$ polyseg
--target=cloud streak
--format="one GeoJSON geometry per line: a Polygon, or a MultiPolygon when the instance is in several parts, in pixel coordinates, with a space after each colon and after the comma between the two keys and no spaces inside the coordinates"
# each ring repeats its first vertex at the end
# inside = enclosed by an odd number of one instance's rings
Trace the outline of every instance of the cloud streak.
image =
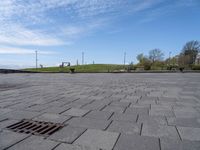
{"type": "MultiPolygon", "coordinates": [[[[0,46],[0,54],[13,54],[17,55],[15,54],[20,55],[22,55],[35,54],[35,50],[31,49],[20,48],[12,47],[0,46]]],[[[48,55],[55,54],[55,52],[49,51],[38,51],[38,53],[44,55],[48,55]]]]}
{"type": "Polygon", "coordinates": [[[102,15],[106,15],[109,17],[117,15],[122,12],[127,13],[126,9],[127,10],[136,11],[134,12],[140,11],[149,7],[155,3],[154,0],[126,0],[128,1],[120,0],[113,1],[109,0],[82,0],[81,2],[78,0],[34,0],[30,1],[8,0],[1,0],[0,7],[0,43],[4,44],[21,45],[49,46],[60,45],[66,45],[71,43],[71,39],[74,39],[74,37],[78,37],[100,27],[98,23],[99,20],[102,20],[102,15]],[[99,26],[91,26],[91,24],[95,25],[94,19],[99,26]],[[60,21],[59,18],[60,15],[63,17],[60,21]],[[53,26],[58,30],[53,29],[52,31],[53,26]],[[81,24],[81,28],[79,25],[76,24],[81,24]],[[59,16],[57,18],[57,13],[59,16]]]}
{"type": "Polygon", "coordinates": [[[165,7],[154,10],[154,7],[162,3],[172,5],[176,3],[183,7],[190,6],[193,4],[198,2],[198,0],[178,0],[175,2],[171,0],[103,0],[37,0],[25,1],[21,0],[1,0],[0,7],[0,43],[3,44],[21,45],[44,46],[50,46],[67,45],[73,43],[74,39],[86,34],[103,26],[109,22],[108,20],[114,17],[118,17],[124,15],[137,13],[143,11],[147,11],[147,16],[142,19],[142,22],[150,21],[158,16],[168,12],[170,7],[165,7]],[[96,26],[91,26],[96,24],[96,26]]]}

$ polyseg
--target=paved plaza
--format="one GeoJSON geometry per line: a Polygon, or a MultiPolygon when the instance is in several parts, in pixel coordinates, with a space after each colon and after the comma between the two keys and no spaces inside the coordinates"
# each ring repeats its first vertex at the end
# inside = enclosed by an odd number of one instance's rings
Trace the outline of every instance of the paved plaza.
{"type": "Polygon", "coordinates": [[[172,73],[166,74],[146,73],[127,74],[125,73],[119,74],[49,74],[0,74],[0,149],[17,150],[200,150],[200,74],[196,73],[172,73]],[[14,132],[6,128],[6,127],[22,120],[23,119],[29,119],[41,121],[60,123],[64,125],[62,129],[47,137],[14,132]]]}

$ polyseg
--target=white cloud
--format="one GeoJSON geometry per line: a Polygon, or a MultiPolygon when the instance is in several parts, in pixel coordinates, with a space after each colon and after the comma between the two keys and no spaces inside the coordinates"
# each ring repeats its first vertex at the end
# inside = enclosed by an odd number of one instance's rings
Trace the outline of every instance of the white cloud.
{"type": "MultiPolygon", "coordinates": [[[[129,14],[133,14],[139,12],[148,10],[161,3],[168,3],[172,5],[174,4],[174,1],[168,0],[80,0],[33,0],[29,1],[25,0],[1,0],[0,5],[0,43],[6,44],[19,45],[31,45],[44,46],[63,45],[73,43],[72,39],[77,38],[101,27],[108,23],[110,18],[118,17],[119,16],[129,14]],[[108,19],[102,22],[106,18],[108,19]],[[58,17],[63,16],[60,18],[58,17]]],[[[143,19],[147,21],[157,17],[160,13],[156,11],[148,11],[149,15],[143,18],[143,19]]],[[[177,0],[176,2],[185,6],[191,5],[199,1],[197,0],[177,0]]],[[[169,10],[165,10],[162,12],[166,12],[169,10]]]]}
{"type": "MultiPolygon", "coordinates": [[[[30,54],[35,54],[35,50],[31,49],[19,48],[12,47],[0,46],[0,54],[14,54],[23,55],[27,54],[25,55],[30,54]]],[[[38,51],[39,55],[40,54],[46,55],[55,54],[55,52],[49,51],[38,51]]]]}

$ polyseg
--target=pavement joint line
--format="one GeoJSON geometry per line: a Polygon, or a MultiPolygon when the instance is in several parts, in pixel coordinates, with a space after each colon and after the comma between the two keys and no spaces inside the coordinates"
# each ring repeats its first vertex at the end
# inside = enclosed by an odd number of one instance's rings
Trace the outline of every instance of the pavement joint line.
{"type": "Polygon", "coordinates": [[[55,147],[50,150],[55,150],[58,146],[62,144],[63,143],[58,143],[55,147]]]}
{"type": "Polygon", "coordinates": [[[112,119],[105,129],[102,130],[105,131],[110,127],[110,126],[113,122],[113,121],[112,119]]]}
{"type": "Polygon", "coordinates": [[[161,143],[161,141],[159,137],[158,139],[159,145],[159,149],[162,150],[161,143]]]}
{"type": "Polygon", "coordinates": [[[114,150],[115,147],[121,135],[121,133],[119,133],[119,134],[114,145],[113,146],[112,150],[114,150]]]}
{"type": "Polygon", "coordinates": [[[91,110],[90,110],[81,117],[83,118],[84,117],[91,112],[93,111],[91,110]]]}
{"type": "Polygon", "coordinates": [[[107,120],[110,120],[114,114],[114,112],[112,112],[110,116],[107,120]]]}
{"type": "Polygon", "coordinates": [[[139,114],[137,114],[136,121],[137,124],[139,118],[139,114]]]}
{"type": "Polygon", "coordinates": [[[104,111],[102,110],[108,106],[109,105],[107,105],[103,106],[100,110],[99,108],[99,111],[104,111]]]}
{"type": "Polygon", "coordinates": [[[181,136],[177,128],[177,126],[175,126],[175,128],[181,141],[183,140],[181,137],[181,136]]]}
{"type": "Polygon", "coordinates": [[[67,109],[57,114],[61,114],[60,115],[65,112],[69,110],[70,109],[72,108],[67,108],[67,109]]]}
{"type": "Polygon", "coordinates": [[[142,136],[143,123],[141,123],[140,132],[140,136],[142,136]]]}
{"type": "Polygon", "coordinates": [[[85,129],[82,133],[73,140],[70,144],[72,144],[82,136],[88,129],[85,129]]]}

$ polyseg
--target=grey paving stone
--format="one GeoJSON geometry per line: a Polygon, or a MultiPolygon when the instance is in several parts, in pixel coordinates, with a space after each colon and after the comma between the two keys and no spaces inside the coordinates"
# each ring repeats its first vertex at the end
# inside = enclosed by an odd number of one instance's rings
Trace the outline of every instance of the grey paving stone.
{"type": "Polygon", "coordinates": [[[78,127],[93,129],[98,129],[105,130],[107,128],[111,121],[102,120],[98,119],[86,118],[73,118],[67,122],[66,123],[66,124],[70,124],[71,126],[78,127]]]}
{"type": "Polygon", "coordinates": [[[74,108],[72,108],[68,110],[67,111],[62,113],[62,115],[75,116],[79,116],[80,117],[84,115],[89,112],[89,110],[74,108]]]}
{"type": "Polygon", "coordinates": [[[12,109],[6,108],[0,108],[0,115],[2,115],[12,111],[12,109]]]}
{"type": "Polygon", "coordinates": [[[56,146],[55,150],[100,150],[97,148],[91,148],[90,146],[76,145],[61,143],[63,144],[60,144],[57,148],[56,146]]]}
{"type": "Polygon", "coordinates": [[[160,150],[159,145],[159,140],[157,138],[151,137],[142,136],[136,135],[128,135],[122,134],[121,136],[120,134],[119,141],[118,139],[116,146],[115,144],[114,150],[160,150]]]}
{"type": "Polygon", "coordinates": [[[150,116],[168,116],[173,117],[174,115],[173,111],[165,108],[154,108],[149,111],[150,116]]]}
{"type": "Polygon", "coordinates": [[[113,121],[109,127],[108,127],[107,131],[122,133],[127,134],[138,134],[139,136],[141,128],[141,124],[133,123],[118,121],[113,121]]]}
{"type": "Polygon", "coordinates": [[[49,113],[53,113],[58,114],[63,112],[69,109],[70,109],[70,107],[66,107],[62,106],[64,107],[52,107],[45,110],[44,112],[49,113]]]}
{"type": "Polygon", "coordinates": [[[177,98],[175,97],[158,97],[159,101],[165,101],[172,102],[176,102],[177,100],[177,98]]]}
{"type": "Polygon", "coordinates": [[[167,125],[167,121],[165,117],[161,116],[151,116],[143,115],[139,115],[137,122],[140,123],[153,124],[154,123],[162,125],[167,125]]]}
{"type": "Polygon", "coordinates": [[[137,116],[139,115],[135,114],[131,114],[121,113],[123,114],[119,113],[114,113],[114,114],[111,118],[111,120],[121,121],[130,122],[136,122],[137,116]]]}
{"type": "Polygon", "coordinates": [[[129,106],[132,108],[143,108],[150,109],[150,104],[137,104],[139,103],[135,104],[133,103],[129,106]]]}
{"type": "Polygon", "coordinates": [[[106,106],[108,104],[101,101],[96,101],[90,104],[88,104],[82,107],[82,109],[91,110],[100,110],[106,106]]]}
{"type": "MultiPolygon", "coordinates": [[[[156,100],[149,100],[151,99],[143,100],[142,99],[137,102],[140,104],[151,104],[155,105],[156,104],[156,100]]],[[[149,98],[149,97],[148,96],[148,98],[149,98]]]]}
{"type": "Polygon", "coordinates": [[[182,139],[187,140],[196,141],[200,141],[200,128],[185,127],[177,127],[178,130],[182,139]]]}
{"type": "Polygon", "coordinates": [[[17,110],[15,111],[14,111],[4,114],[7,118],[20,120],[23,119],[31,119],[35,117],[40,115],[42,113],[38,112],[25,111],[21,110],[17,110]]]}
{"type": "Polygon", "coordinates": [[[155,123],[144,123],[142,129],[142,135],[147,136],[157,137],[161,138],[162,137],[166,137],[176,139],[180,139],[178,134],[176,128],[173,126],[160,125],[155,123]]]}
{"type": "Polygon", "coordinates": [[[185,141],[183,141],[166,138],[161,138],[161,149],[164,150],[199,150],[200,148],[200,142],[190,141],[183,140],[185,141]]]}
{"type": "Polygon", "coordinates": [[[114,106],[106,106],[102,111],[113,112],[122,113],[126,110],[125,109],[124,107],[114,106]]]}
{"type": "Polygon", "coordinates": [[[101,149],[112,150],[118,138],[119,134],[117,133],[104,131],[91,129],[88,129],[86,132],[81,135],[82,136],[78,138],[74,143],[78,145],[89,146],[92,148],[97,149],[97,148],[101,149]]]}
{"type": "Polygon", "coordinates": [[[175,109],[174,112],[176,117],[179,118],[192,118],[196,117],[199,118],[200,117],[200,113],[196,110],[191,109],[193,108],[189,109],[185,108],[186,109],[181,109],[179,110],[175,109]]]}
{"type": "Polygon", "coordinates": [[[171,125],[176,126],[174,125],[178,126],[187,127],[191,127],[200,128],[200,118],[181,118],[171,117],[167,117],[168,124],[171,125]]]}
{"type": "Polygon", "coordinates": [[[85,117],[97,119],[108,120],[112,114],[112,112],[98,111],[92,111],[88,113],[85,117]]]}
{"type": "Polygon", "coordinates": [[[127,107],[131,104],[128,102],[113,102],[109,105],[113,106],[126,107],[127,107]]]}
{"type": "MultiPolygon", "coordinates": [[[[119,121],[129,125],[127,126],[119,125],[118,129],[125,132],[129,127],[130,124],[143,123],[143,127],[146,128],[146,132],[141,131],[151,139],[154,137],[166,137],[181,141],[175,136],[179,133],[183,140],[186,139],[190,142],[198,143],[198,135],[200,112],[200,78],[199,74],[191,74],[193,73],[181,74],[172,73],[160,74],[155,73],[149,74],[75,74],[77,75],[64,74],[0,74],[0,85],[8,84],[9,85],[13,85],[12,88],[5,89],[0,86],[0,130],[4,132],[6,126],[15,123],[14,119],[20,120],[25,118],[30,119],[36,118],[44,113],[52,113],[52,120],[57,120],[55,115],[61,116],[71,108],[75,108],[79,110],[100,111],[96,113],[78,113],[78,111],[72,112],[79,115],[73,116],[72,120],[76,118],[80,118],[79,121],[71,121],[74,127],[83,126],[83,128],[96,128],[100,130],[107,130],[111,122],[109,121],[119,121]],[[175,127],[189,127],[186,129],[180,130],[174,130],[175,127]],[[164,118],[168,117],[168,124],[166,124],[164,118]],[[112,114],[110,119],[107,115],[107,114],[112,114]],[[17,88],[20,86],[24,84],[24,87],[17,88]],[[169,117],[177,118],[175,119],[169,119],[169,117]],[[12,109],[14,113],[8,111],[12,109]],[[172,112],[174,115],[170,116],[172,112]],[[108,109],[105,111],[102,109],[108,109]]],[[[132,148],[128,147],[130,142],[125,145],[130,149],[138,149],[141,147],[136,145],[132,148]]],[[[66,120],[66,126],[71,120],[66,120]]],[[[127,141],[132,140],[130,135],[127,141]]],[[[64,121],[58,119],[59,123],[64,121]]],[[[137,141],[140,136],[139,136],[134,140],[137,141]]],[[[187,148],[184,144],[179,144],[187,148]]]]}
{"type": "Polygon", "coordinates": [[[53,141],[48,140],[44,140],[44,138],[37,136],[32,136],[28,138],[13,146],[8,149],[9,150],[40,150],[38,149],[43,150],[51,150],[58,145],[58,143],[53,141]]]}
{"type": "Polygon", "coordinates": [[[127,108],[125,112],[127,114],[137,114],[144,115],[148,115],[149,111],[149,109],[145,108],[127,108]]]}
{"type": "Polygon", "coordinates": [[[60,130],[56,132],[47,139],[49,139],[60,142],[63,142],[70,143],[70,144],[74,142],[86,129],[82,128],[67,126],[65,127],[60,130]]]}
{"type": "Polygon", "coordinates": [[[0,149],[2,150],[11,146],[26,138],[27,136],[28,138],[28,135],[17,133],[10,131],[5,130],[1,132],[0,133],[0,149]]]}
{"type": "Polygon", "coordinates": [[[63,123],[71,118],[71,116],[60,115],[58,114],[49,113],[45,113],[37,117],[33,118],[33,120],[43,121],[48,122],[63,123]]]}
{"type": "MultiPolygon", "coordinates": [[[[37,104],[35,105],[34,105],[25,109],[27,111],[41,112],[42,112],[49,108],[49,106],[44,104],[37,104]]],[[[40,100],[37,101],[40,102],[40,100]]],[[[35,101],[34,100],[34,102],[35,102],[35,101]]]]}
{"type": "MultiPolygon", "coordinates": [[[[151,105],[151,108],[152,110],[157,109],[161,109],[172,110],[172,106],[171,105],[163,104],[157,104],[155,105],[151,105]]],[[[157,102],[159,103],[159,101],[157,102]]]]}
{"type": "Polygon", "coordinates": [[[5,115],[0,115],[0,122],[8,119],[5,115]]]}
{"type": "Polygon", "coordinates": [[[85,104],[78,101],[74,101],[76,102],[72,102],[66,105],[65,107],[70,108],[79,109],[85,105],[85,104]]]}
{"type": "Polygon", "coordinates": [[[122,99],[121,98],[120,102],[125,102],[134,104],[135,103],[138,101],[139,97],[126,97],[122,99]]]}

